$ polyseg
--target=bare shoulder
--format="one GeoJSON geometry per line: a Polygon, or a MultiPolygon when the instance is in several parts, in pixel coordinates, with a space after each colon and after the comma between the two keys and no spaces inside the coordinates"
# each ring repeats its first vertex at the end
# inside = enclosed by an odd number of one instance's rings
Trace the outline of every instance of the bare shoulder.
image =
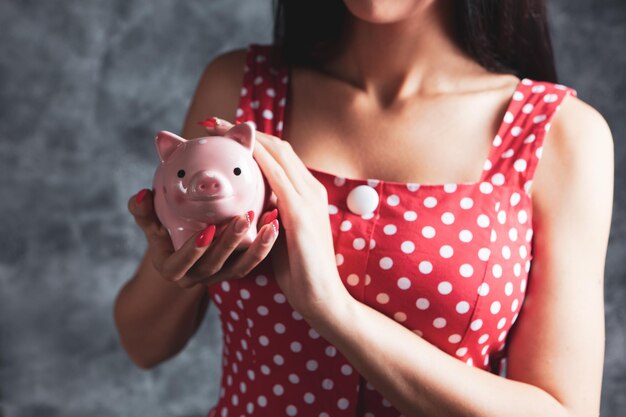
{"type": "Polygon", "coordinates": [[[606,206],[612,201],[614,174],[614,143],[608,123],[598,110],[577,97],[569,96],[563,100],[559,111],[553,119],[551,128],[544,140],[542,158],[536,169],[533,196],[537,208],[549,210],[563,204],[567,194],[570,199],[584,199],[588,201],[596,200],[596,204],[604,204],[604,207],[597,207],[604,215],[611,208],[606,206]]]}
{"type": "Polygon", "coordinates": [[[241,48],[224,52],[215,56],[206,66],[199,78],[185,118],[183,130],[183,136],[189,138],[198,137],[205,134],[204,129],[196,123],[199,121],[214,116],[233,122],[235,117],[236,109],[239,103],[240,91],[243,79],[247,48],[241,48]]]}

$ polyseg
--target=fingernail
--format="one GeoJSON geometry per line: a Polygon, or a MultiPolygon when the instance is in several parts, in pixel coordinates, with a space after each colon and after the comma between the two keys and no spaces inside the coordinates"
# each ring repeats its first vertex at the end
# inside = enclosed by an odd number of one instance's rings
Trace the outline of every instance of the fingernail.
{"type": "Polygon", "coordinates": [[[198,124],[199,124],[206,127],[215,127],[215,126],[220,124],[218,119],[216,117],[212,117],[205,120],[198,122],[198,124]]]}
{"type": "Polygon", "coordinates": [[[136,195],[135,199],[137,204],[139,205],[143,201],[149,190],[147,189],[141,189],[136,195]]]}
{"type": "Polygon", "coordinates": [[[196,246],[199,247],[205,247],[209,245],[213,239],[215,233],[216,227],[215,225],[210,225],[197,237],[196,242],[196,246]]]}
{"type": "Polygon", "coordinates": [[[265,231],[262,237],[262,242],[264,243],[268,243],[277,236],[278,232],[278,222],[275,218],[271,223],[271,227],[266,230],[265,231]]]}
{"type": "Polygon", "coordinates": [[[265,219],[264,220],[263,225],[269,223],[274,220],[277,219],[278,213],[277,208],[274,208],[272,211],[267,214],[265,219]]]}
{"type": "Polygon", "coordinates": [[[250,210],[247,212],[246,213],[246,218],[248,223],[248,227],[251,226],[252,223],[255,217],[255,215],[254,211],[250,210]]]}
{"type": "Polygon", "coordinates": [[[248,212],[244,218],[239,218],[236,223],[235,227],[235,231],[238,233],[244,232],[250,226],[251,222],[251,221],[248,220],[249,218],[248,212]]]}

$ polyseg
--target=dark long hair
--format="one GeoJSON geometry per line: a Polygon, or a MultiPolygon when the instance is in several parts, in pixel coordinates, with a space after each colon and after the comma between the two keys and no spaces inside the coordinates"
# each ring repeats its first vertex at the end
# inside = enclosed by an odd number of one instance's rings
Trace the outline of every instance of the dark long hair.
{"type": "MultiPolygon", "coordinates": [[[[514,74],[520,78],[528,78],[540,81],[558,82],[547,17],[546,0],[452,0],[454,4],[455,31],[454,35],[459,46],[470,56],[486,69],[493,72],[514,74]]],[[[275,18],[273,37],[274,45],[278,46],[276,59],[290,65],[312,66],[338,52],[340,38],[348,11],[342,0],[295,1],[291,0],[273,0],[275,18]]]]}

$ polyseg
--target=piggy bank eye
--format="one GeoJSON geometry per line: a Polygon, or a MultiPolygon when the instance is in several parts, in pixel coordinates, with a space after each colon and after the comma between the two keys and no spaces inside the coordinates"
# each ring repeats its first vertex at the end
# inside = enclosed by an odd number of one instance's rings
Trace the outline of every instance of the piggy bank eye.
{"type": "Polygon", "coordinates": [[[179,178],[183,178],[185,175],[185,171],[181,169],[181,171],[180,169],[177,173],[177,175],[179,178]]]}
{"type": "Polygon", "coordinates": [[[233,171],[236,176],[237,174],[237,176],[241,174],[241,169],[238,167],[236,167],[233,171]]]}

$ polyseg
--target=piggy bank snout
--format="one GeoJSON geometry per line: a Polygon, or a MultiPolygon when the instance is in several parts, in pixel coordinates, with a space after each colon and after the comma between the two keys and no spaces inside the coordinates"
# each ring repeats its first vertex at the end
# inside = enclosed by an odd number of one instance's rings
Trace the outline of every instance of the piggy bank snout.
{"type": "Polygon", "coordinates": [[[190,193],[200,197],[224,197],[230,195],[232,192],[230,185],[226,179],[218,173],[209,171],[202,171],[193,176],[190,183],[190,193]]]}

